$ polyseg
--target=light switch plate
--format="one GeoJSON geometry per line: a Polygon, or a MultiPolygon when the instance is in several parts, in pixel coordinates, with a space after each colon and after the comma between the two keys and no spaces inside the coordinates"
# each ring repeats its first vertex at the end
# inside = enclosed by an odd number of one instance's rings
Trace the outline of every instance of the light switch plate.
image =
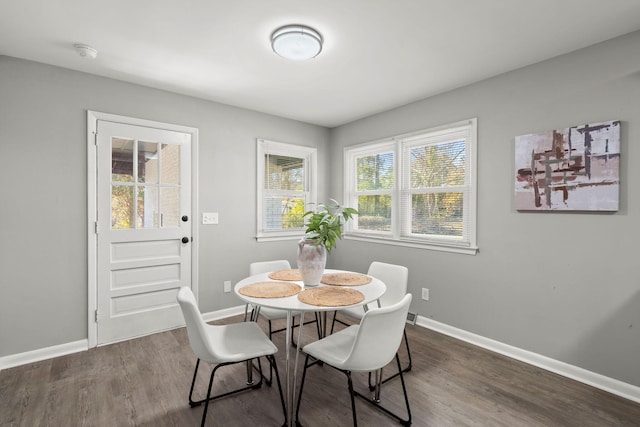
{"type": "Polygon", "coordinates": [[[216,211],[215,213],[211,212],[206,212],[202,213],[202,224],[206,225],[217,224],[218,224],[218,214],[216,211]]]}

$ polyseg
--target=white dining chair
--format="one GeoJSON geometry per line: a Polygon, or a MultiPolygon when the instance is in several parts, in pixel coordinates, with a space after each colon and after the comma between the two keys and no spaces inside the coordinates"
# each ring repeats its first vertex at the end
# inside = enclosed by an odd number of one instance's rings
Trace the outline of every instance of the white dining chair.
{"type": "MultiPolygon", "coordinates": [[[[274,333],[286,331],[286,327],[277,329],[273,329],[273,322],[276,320],[286,319],[288,311],[284,310],[260,306],[258,313],[268,322],[268,335],[271,340],[274,333]]],[[[275,260],[271,261],[254,262],[250,264],[250,276],[262,273],[292,269],[288,260],[275,260]]],[[[293,317],[292,332],[298,325],[295,324],[295,317],[300,317],[300,312],[293,312],[293,317]]],[[[305,322],[304,325],[315,323],[317,324],[317,313],[315,319],[305,322]]],[[[293,338],[294,334],[291,334],[292,343],[295,345],[293,338]]],[[[245,307],[245,313],[247,310],[245,307]]]]}
{"type": "MultiPolygon", "coordinates": [[[[253,321],[258,321],[254,313],[257,309],[258,317],[261,316],[268,322],[268,333],[269,339],[273,339],[273,334],[280,332],[286,331],[286,326],[278,329],[273,329],[273,325],[276,320],[286,319],[288,311],[279,309],[260,306],[252,308],[251,317],[253,321]]],[[[292,269],[288,260],[274,260],[272,261],[251,262],[249,272],[250,276],[262,273],[292,269]]],[[[320,337],[319,325],[316,312],[314,320],[304,322],[304,325],[315,323],[318,331],[318,336],[320,337]]],[[[295,324],[295,318],[301,316],[300,312],[293,312],[292,321],[292,331],[299,326],[295,324]]],[[[295,334],[291,333],[291,343],[296,346],[294,338],[295,334]]],[[[270,368],[269,375],[269,382],[271,382],[273,373],[270,368]]],[[[245,321],[247,316],[248,304],[245,308],[245,321]]]]}
{"type": "Polygon", "coordinates": [[[399,357],[397,353],[402,340],[406,318],[412,298],[411,294],[406,294],[399,302],[382,308],[375,308],[368,311],[363,315],[359,325],[353,325],[349,327],[303,347],[302,351],[306,354],[305,364],[300,387],[296,412],[296,425],[299,425],[299,415],[303,390],[308,368],[316,364],[325,364],[346,374],[351,401],[353,425],[357,427],[357,418],[355,402],[356,396],[375,406],[402,424],[407,426],[411,424],[411,415],[410,406],[399,357]],[[406,407],[407,418],[403,419],[397,414],[382,406],[376,396],[380,386],[380,381],[376,386],[376,395],[370,398],[354,390],[352,378],[352,372],[376,372],[376,377],[381,378],[381,370],[395,358],[401,383],[406,407]]]}
{"type": "MultiPolygon", "coordinates": [[[[408,268],[404,266],[375,261],[371,263],[367,274],[384,282],[387,287],[387,289],[380,299],[380,306],[385,307],[396,303],[401,300],[407,294],[408,282],[408,268]]],[[[331,329],[332,334],[336,322],[348,326],[350,325],[336,317],[339,314],[345,314],[356,319],[361,319],[365,312],[364,307],[355,307],[353,308],[347,308],[334,312],[331,329]]],[[[408,364],[403,368],[403,372],[409,372],[412,368],[412,359],[407,335],[405,330],[403,336],[408,357],[408,364]]],[[[381,381],[385,383],[398,375],[397,373],[381,381]]],[[[371,308],[376,305],[370,305],[367,309],[371,308]]]]}
{"type": "MultiPolygon", "coordinates": [[[[266,273],[274,271],[287,270],[292,269],[288,260],[271,260],[273,261],[254,262],[250,264],[249,269],[249,275],[251,276],[262,273],[266,273]]],[[[245,306],[245,321],[247,320],[249,304],[247,303],[245,306]]],[[[286,311],[285,316],[286,318],[286,311]]],[[[253,316],[253,310],[252,313],[253,316]]]]}
{"type": "Polygon", "coordinates": [[[183,287],[178,291],[177,299],[184,317],[189,341],[197,360],[189,394],[189,404],[192,408],[205,403],[202,417],[201,426],[205,425],[209,402],[224,397],[248,390],[261,388],[263,376],[259,358],[265,357],[275,372],[286,425],[287,415],[280,379],[274,354],[278,351],[276,347],[257,324],[252,322],[244,322],[226,325],[209,325],[203,320],[194,295],[190,288],[183,287]],[[231,391],[211,396],[212,389],[215,373],[220,367],[246,362],[248,363],[247,373],[251,374],[252,359],[258,359],[258,365],[260,372],[260,379],[259,383],[254,383],[249,375],[247,386],[231,391]],[[193,400],[193,393],[199,367],[201,360],[213,366],[208,386],[206,397],[200,400],[193,400]]]}

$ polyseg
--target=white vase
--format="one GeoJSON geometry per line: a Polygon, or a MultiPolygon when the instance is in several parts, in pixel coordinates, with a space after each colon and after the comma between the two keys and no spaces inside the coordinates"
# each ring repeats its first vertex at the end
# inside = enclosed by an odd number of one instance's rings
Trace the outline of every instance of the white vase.
{"type": "Polygon", "coordinates": [[[298,268],[305,286],[317,286],[320,282],[326,265],[327,253],[326,248],[322,245],[313,245],[314,241],[302,239],[298,244],[298,255],[297,260],[298,268]]]}

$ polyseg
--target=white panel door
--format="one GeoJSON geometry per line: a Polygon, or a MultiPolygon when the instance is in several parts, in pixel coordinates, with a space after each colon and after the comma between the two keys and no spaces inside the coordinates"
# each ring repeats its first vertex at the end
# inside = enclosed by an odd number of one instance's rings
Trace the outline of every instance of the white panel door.
{"type": "Polygon", "coordinates": [[[191,169],[191,135],[186,133],[98,120],[97,133],[97,345],[105,344],[172,328],[184,323],[176,298],[178,287],[191,285],[191,169]]]}

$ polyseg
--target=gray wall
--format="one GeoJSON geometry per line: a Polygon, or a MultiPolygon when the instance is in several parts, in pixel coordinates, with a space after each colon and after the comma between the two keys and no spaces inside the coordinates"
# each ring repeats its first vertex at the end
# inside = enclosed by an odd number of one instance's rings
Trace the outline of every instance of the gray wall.
{"type": "MultiPolygon", "coordinates": [[[[324,128],[263,114],[41,64],[0,56],[0,192],[0,357],[87,338],[87,189],[86,110],[93,110],[199,128],[199,211],[219,212],[220,226],[201,226],[199,243],[200,255],[199,277],[201,310],[208,312],[241,304],[232,293],[222,293],[224,280],[237,281],[247,275],[250,261],[283,258],[295,262],[296,242],[255,243],[256,177],[256,137],[317,147],[319,169],[327,168],[329,130],[324,128]]],[[[319,197],[325,197],[328,185],[326,174],[320,174],[319,197]]]]}
{"type": "MultiPolygon", "coordinates": [[[[626,36],[352,123],[332,130],[331,162],[341,171],[343,150],[345,146],[478,116],[478,239],[480,250],[476,256],[394,247],[344,240],[331,255],[331,266],[365,270],[370,261],[379,260],[407,265],[410,272],[410,290],[415,297],[412,308],[422,316],[626,382],[640,387],[640,274],[637,269],[638,255],[634,248],[640,233],[640,200],[637,186],[640,182],[640,171],[632,166],[640,160],[640,32],[626,36]],[[514,210],[514,136],[616,118],[622,121],[622,142],[620,209],[617,213],[520,213],[514,210]],[[419,300],[421,286],[430,288],[430,302],[419,300]]],[[[342,177],[335,173],[329,194],[343,194],[342,177]]]]}
{"type": "Polygon", "coordinates": [[[639,232],[640,201],[632,184],[640,182],[640,172],[629,166],[639,159],[640,33],[636,33],[331,130],[174,94],[17,59],[0,57],[0,192],[0,357],[87,338],[86,198],[86,109],[198,127],[200,131],[199,190],[200,211],[219,211],[221,225],[200,228],[200,299],[203,312],[238,305],[236,297],[221,292],[223,280],[240,280],[251,260],[285,258],[295,262],[295,245],[291,242],[255,243],[255,137],[318,146],[320,171],[319,191],[319,199],[342,198],[342,155],[344,146],[478,116],[479,174],[478,230],[479,255],[471,256],[342,240],[329,258],[329,266],[365,271],[373,259],[406,265],[410,270],[410,290],[418,297],[421,286],[431,289],[431,301],[414,300],[413,307],[420,315],[617,379],[640,387],[640,274],[635,271],[634,244],[639,232]],[[622,121],[621,208],[615,214],[559,213],[518,213],[513,209],[514,136],[614,118],[622,121]]]}

